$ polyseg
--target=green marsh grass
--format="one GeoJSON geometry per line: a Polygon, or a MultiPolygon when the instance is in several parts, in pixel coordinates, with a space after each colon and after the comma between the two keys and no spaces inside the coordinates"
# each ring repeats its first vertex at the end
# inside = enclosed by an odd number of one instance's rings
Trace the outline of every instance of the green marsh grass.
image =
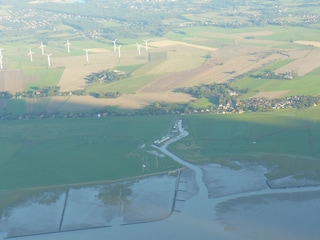
{"type": "MultiPolygon", "coordinates": [[[[320,142],[319,138],[320,128],[320,114],[315,118],[315,113],[293,110],[270,113],[252,113],[232,115],[195,115],[182,117],[190,135],[178,142],[173,144],[170,149],[187,161],[200,164],[213,162],[225,165],[230,165],[232,160],[237,160],[252,164],[261,164],[267,166],[269,169],[274,168],[278,170],[268,172],[268,178],[274,178],[291,175],[298,174],[316,169],[320,170],[320,152],[318,148],[320,142]]],[[[314,111],[319,112],[319,108],[315,108],[314,111]]]]}
{"type": "Polygon", "coordinates": [[[0,122],[0,145],[2,150],[2,156],[7,156],[1,160],[0,177],[0,189],[13,189],[84,183],[99,181],[113,180],[178,169],[179,165],[167,157],[160,159],[159,168],[155,168],[151,163],[154,156],[142,151],[140,145],[148,144],[167,133],[172,117],[168,116],[154,117],[138,117],[97,118],[93,119],[54,119],[26,121],[20,121],[0,122]],[[151,166],[148,172],[143,173],[142,166],[142,161],[149,161],[151,166]]]}

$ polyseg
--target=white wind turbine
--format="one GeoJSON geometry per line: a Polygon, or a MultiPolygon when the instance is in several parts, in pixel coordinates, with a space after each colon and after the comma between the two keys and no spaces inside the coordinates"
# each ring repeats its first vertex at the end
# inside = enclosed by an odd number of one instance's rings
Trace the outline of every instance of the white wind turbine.
{"type": "Polygon", "coordinates": [[[139,55],[141,55],[141,46],[143,45],[136,43],[137,45],[137,47],[139,55]]]}
{"type": "Polygon", "coordinates": [[[145,40],[143,40],[145,43],[145,47],[147,53],[148,51],[148,43],[149,39],[145,40]]]}
{"type": "Polygon", "coordinates": [[[120,60],[121,56],[121,49],[120,51],[121,45],[120,45],[117,47],[118,51],[118,57],[120,60]]]}
{"type": "Polygon", "coordinates": [[[3,55],[0,55],[0,68],[2,71],[3,67],[3,55]]]}
{"type": "Polygon", "coordinates": [[[114,53],[116,50],[116,43],[117,39],[116,39],[112,41],[113,43],[114,49],[114,53]]]}
{"type": "Polygon", "coordinates": [[[68,47],[67,48],[68,53],[70,53],[70,48],[71,44],[68,39],[66,44],[64,44],[68,47]]]}
{"type": "Polygon", "coordinates": [[[30,56],[30,61],[33,62],[33,54],[34,54],[31,49],[32,48],[29,48],[29,52],[27,56],[30,56]]]}
{"type": "Polygon", "coordinates": [[[41,48],[41,52],[43,56],[45,54],[44,50],[45,46],[42,41],[39,48],[41,48]]]}
{"type": "Polygon", "coordinates": [[[86,61],[88,64],[89,60],[89,54],[88,56],[89,50],[88,49],[84,49],[84,50],[86,54],[86,61]]]}
{"type": "Polygon", "coordinates": [[[46,54],[47,56],[48,67],[52,66],[51,65],[50,56],[53,54],[46,54]]]}

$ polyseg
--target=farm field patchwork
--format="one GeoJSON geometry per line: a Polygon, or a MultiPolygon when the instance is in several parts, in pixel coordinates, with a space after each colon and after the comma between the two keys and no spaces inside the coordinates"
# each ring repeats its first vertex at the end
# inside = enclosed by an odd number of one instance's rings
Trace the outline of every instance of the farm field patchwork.
{"type": "MultiPolygon", "coordinates": [[[[244,98],[253,96],[258,93],[262,96],[275,96],[279,97],[309,93],[313,95],[318,94],[316,86],[318,81],[315,76],[319,67],[319,52],[314,35],[316,30],[294,27],[287,27],[267,26],[263,28],[258,27],[233,29],[214,27],[185,27],[167,34],[163,37],[150,39],[148,53],[143,45],[139,56],[135,42],[141,42],[141,39],[121,39],[122,47],[121,58],[118,57],[118,52],[114,52],[112,42],[100,41],[85,39],[81,40],[75,36],[71,37],[71,53],[67,53],[63,42],[51,39],[46,42],[47,50],[53,53],[51,59],[52,67],[46,68],[46,56],[40,56],[40,49],[35,50],[35,60],[31,64],[27,55],[22,51],[28,51],[18,47],[18,43],[14,43],[6,50],[12,54],[7,61],[11,65],[10,69],[15,69],[21,76],[18,80],[20,85],[10,81],[12,75],[7,68],[1,73],[4,80],[0,82],[0,89],[5,90],[10,85],[10,89],[29,90],[41,87],[58,85],[62,92],[77,90],[85,90],[86,94],[98,93],[102,96],[106,93],[112,93],[119,92],[125,95],[115,99],[104,99],[77,98],[77,104],[82,99],[86,109],[109,106],[115,106],[123,109],[128,108],[140,108],[147,104],[159,101],[172,102],[189,102],[192,97],[182,97],[174,92],[175,88],[188,87],[203,84],[222,83],[230,81],[239,88],[247,88],[251,90],[244,98]],[[85,79],[89,74],[107,69],[117,69],[131,73],[130,78],[111,83],[90,85],[85,79]],[[258,81],[245,76],[253,72],[268,68],[281,74],[289,69],[296,72],[298,76],[291,81],[266,80],[262,79],[258,81]],[[84,48],[89,50],[89,62],[85,60],[84,48]],[[163,93],[170,94],[170,98],[160,97],[163,93]],[[305,45],[307,41],[314,42],[313,46],[305,45]],[[305,34],[295,33],[304,29],[305,34]]],[[[69,109],[68,104],[73,106],[76,98],[66,98],[63,105],[53,103],[48,105],[49,111],[57,110],[61,108],[69,109]]],[[[38,108],[31,105],[37,101],[27,99],[27,113],[38,108]]],[[[34,45],[31,40],[30,45],[34,49],[34,45]]]]}

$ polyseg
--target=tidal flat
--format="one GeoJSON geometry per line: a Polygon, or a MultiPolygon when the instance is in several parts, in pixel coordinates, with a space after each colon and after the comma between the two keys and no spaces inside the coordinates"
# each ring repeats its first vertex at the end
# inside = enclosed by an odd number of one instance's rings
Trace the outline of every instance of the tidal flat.
{"type": "Polygon", "coordinates": [[[317,239],[320,233],[317,224],[320,219],[320,186],[295,187],[270,189],[265,180],[266,167],[260,166],[252,166],[248,168],[234,169],[214,164],[198,166],[202,173],[203,184],[197,184],[195,171],[191,169],[182,170],[180,174],[174,173],[155,176],[114,183],[70,188],[67,192],[61,193],[57,196],[48,192],[43,193],[47,200],[51,197],[55,201],[43,201],[44,198],[29,198],[24,202],[7,208],[0,221],[0,233],[1,238],[19,237],[24,240],[37,239],[86,239],[91,236],[95,240],[103,239],[107,237],[125,239],[131,236],[147,239],[151,236],[155,239],[162,239],[174,237],[180,239],[193,239],[197,236],[202,239],[264,239],[268,238],[277,239],[317,239]]]}

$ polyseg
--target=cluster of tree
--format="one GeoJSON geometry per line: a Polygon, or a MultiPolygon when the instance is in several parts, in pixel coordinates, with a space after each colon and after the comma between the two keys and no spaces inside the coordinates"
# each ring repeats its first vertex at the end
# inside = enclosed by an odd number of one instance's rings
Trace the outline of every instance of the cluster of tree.
{"type": "Polygon", "coordinates": [[[92,96],[98,98],[116,98],[120,96],[121,96],[121,92],[117,91],[115,92],[108,92],[101,94],[103,93],[97,93],[93,92],[89,94],[92,96]]]}
{"type": "Polygon", "coordinates": [[[267,69],[268,70],[264,70],[262,73],[254,74],[250,74],[250,77],[260,79],[291,79],[297,76],[297,72],[293,70],[291,71],[286,71],[286,73],[277,74],[271,70],[267,69]]]}
{"type": "MultiPolygon", "coordinates": [[[[41,97],[56,96],[60,95],[60,87],[58,86],[45,86],[43,87],[35,87],[27,91],[19,92],[15,93],[15,97],[41,97]]],[[[13,97],[12,93],[11,96],[12,97],[13,97]]]]}
{"type": "Polygon", "coordinates": [[[102,83],[108,83],[116,81],[130,77],[130,74],[120,71],[119,71],[114,70],[112,71],[108,69],[107,70],[103,70],[99,72],[93,73],[92,73],[85,78],[89,83],[99,82],[102,83]]]}
{"type": "Polygon", "coordinates": [[[229,83],[224,83],[220,84],[215,83],[211,84],[204,84],[197,86],[186,88],[181,88],[174,90],[177,92],[181,92],[189,94],[196,98],[208,98],[210,102],[216,105],[231,103],[232,102],[236,102],[238,98],[238,95],[241,94],[245,93],[249,90],[247,89],[239,90],[239,89],[231,87],[229,83]]]}
{"type": "Polygon", "coordinates": [[[0,92],[0,98],[11,98],[14,96],[8,91],[4,91],[0,92]]]}

